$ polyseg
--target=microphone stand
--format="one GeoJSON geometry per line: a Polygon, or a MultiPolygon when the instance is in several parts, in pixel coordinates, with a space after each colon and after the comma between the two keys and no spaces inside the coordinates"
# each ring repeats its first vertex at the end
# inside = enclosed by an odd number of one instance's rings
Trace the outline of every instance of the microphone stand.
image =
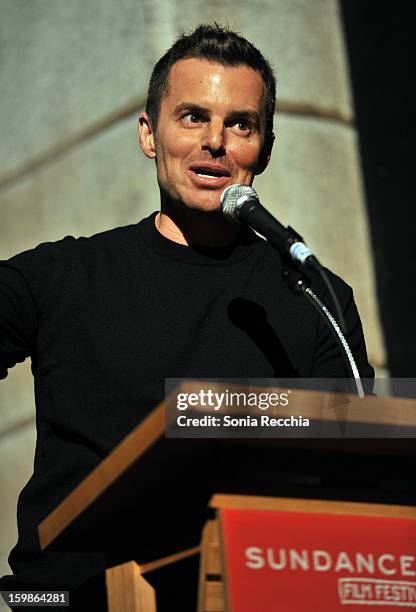
{"type": "Polygon", "coordinates": [[[364,392],[361,380],[357,366],[351,350],[347,341],[341,329],[336,320],[326,306],[314,292],[304,278],[299,272],[295,272],[293,269],[289,270],[286,267],[283,274],[289,286],[297,295],[301,294],[305,296],[308,301],[312,304],[319,313],[321,317],[329,328],[333,336],[336,340],[341,353],[346,360],[349,369],[355,382],[357,393],[360,399],[364,397],[364,392]]]}

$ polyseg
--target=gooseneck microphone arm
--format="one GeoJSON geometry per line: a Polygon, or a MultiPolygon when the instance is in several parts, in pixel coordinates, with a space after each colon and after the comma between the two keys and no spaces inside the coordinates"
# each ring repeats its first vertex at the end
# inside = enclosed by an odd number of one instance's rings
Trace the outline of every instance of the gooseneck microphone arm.
{"type": "Polygon", "coordinates": [[[343,333],[330,311],[309,286],[303,277],[298,274],[293,278],[286,269],[284,274],[290,288],[297,294],[302,293],[318,312],[323,319],[330,330],[339,347],[340,351],[346,360],[347,367],[351,374],[354,380],[358,396],[364,398],[364,391],[359,372],[353,354],[343,333]]]}
{"type": "Polygon", "coordinates": [[[336,309],[338,322],[301,276],[297,276],[295,284],[289,282],[289,286],[297,293],[301,292],[316,309],[329,327],[347,363],[348,369],[355,381],[357,393],[360,398],[365,397],[358,369],[351,350],[345,337],[346,329],[343,313],[336,295],[327,275],[318,260],[304,242],[301,236],[290,226],[286,228],[261,205],[254,189],[248,186],[235,184],[230,186],[224,190],[221,196],[221,209],[224,215],[230,220],[237,223],[245,223],[265,237],[270,243],[286,256],[290,256],[292,260],[301,266],[308,267],[319,273],[328,289],[336,309]]]}

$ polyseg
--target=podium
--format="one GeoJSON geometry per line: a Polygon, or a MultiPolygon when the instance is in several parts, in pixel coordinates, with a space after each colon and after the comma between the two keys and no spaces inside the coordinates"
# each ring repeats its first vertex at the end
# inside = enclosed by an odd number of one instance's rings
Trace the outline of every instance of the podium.
{"type": "MultiPolygon", "coordinates": [[[[356,438],[275,437],[239,438],[226,439],[210,438],[186,439],[164,438],[165,426],[172,418],[172,396],[160,403],[39,525],[39,538],[42,550],[105,552],[107,595],[110,612],[121,609],[153,612],[157,608],[150,583],[156,588],[158,612],[169,609],[171,592],[178,591],[189,597],[180,610],[195,609],[198,578],[198,558],[202,530],[207,518],[207,508],[214,494],[222,494],[291,499],[345,501],[360,503],[409,506],[416,505],[416,492],[413,485],[416,462],[416,401],[407,399],[366,397],[360,400],[345,394],[299,391],[293,407],[278,407],[274,414],[286,416],[298,406],[313,425],[312,436],[324,429],[331,436],[355,432],[356,438]],[[165,578],[169,572],[188,563],[191,575],[185,586],[177,583],[184,577],[165,578]],[[374,432],[391,438],[368,439],[374,432]],[[168,584],[167,595],[160,591],[160,583],[168,584]],[[156,578],[165,572],[162,582],[156,578]]],[[[183,381],[175,392],[191,393],[203,384],[196,381],[183,381]]],[[[202,568],[199,574],[199,609],[203,610],[205,580],[202,568]]],[[[204,567],[207,558],[204,552],[200,566],[204,567]]],[[[208,542],[206,528],[201,543],[208,542]]],[[[202,407],[192,406],[196,414],[202,407]]],[[[211,503],[211,520],[215,504],[211,503]]]]}
{"type": "Polygon", "coordinates": [[[215,495],[209,504],[217,510],[217,516],[206,523],[203,532],[201,552],[198,612],[249,612],[253,610],[280,612],[318,610],[322,612],[342,612],[347,604],[354,610],[366,610],[369,606],[380,606],[389,611],[416,606],[416,556],[408,553],[416,550],[416,508],[390,505],[248,496],[215,495]]]}

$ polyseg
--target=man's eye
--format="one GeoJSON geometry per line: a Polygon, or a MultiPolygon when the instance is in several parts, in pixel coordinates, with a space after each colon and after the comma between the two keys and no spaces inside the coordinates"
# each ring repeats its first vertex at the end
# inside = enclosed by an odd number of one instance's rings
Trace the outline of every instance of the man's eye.
{"type": "Polygon", "coordinates": [[[235,121],[232,126],[237,131],[243,133],[249,133],[253,130],[250,124],[244,121],[235,121]]]}
{"type": "Polygon", "coordinates": [[[204,120],[203,119],[199,114],[195,113],[188,113],[182,117],[182,120],[186,123],[190,123],[195,124],[199,123],[204,120]]]}

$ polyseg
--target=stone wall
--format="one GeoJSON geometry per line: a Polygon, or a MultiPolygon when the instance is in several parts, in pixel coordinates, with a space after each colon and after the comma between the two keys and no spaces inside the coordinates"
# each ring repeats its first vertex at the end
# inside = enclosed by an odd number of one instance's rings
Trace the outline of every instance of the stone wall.
{"type": "MultiPolygon", "coordinates": [[[[0,259],[43,242],[69,235],[89,235],[117,225],[132,224],[159,206],[153,164],[139,153],[135,126],[138,112],[143,108],[148,80],[154,63],[183,29],[190,30],[198,23],[216,20],[230,25],[255,43],[273,63],[278,76],[277,140],[270,168],[254,182],[263,202],[282,220],[302,233],[324,263],[352,284],[363,320],[371,361],[381,367],[385,360],[375,298],[371,254],[341,24],[336,0],[272,0],[220,2],[216,0],[88,0],[30,0],[2,0],[1,40],[0,185],[0,259]]],[[[0,534],[0,574],[8,572],[7,553],[16,540],[16,496],[32,472],[35,439],[33,385],[28,364],[21,364],[0,385],[0,483],[3,501],[0,534]]]]}

